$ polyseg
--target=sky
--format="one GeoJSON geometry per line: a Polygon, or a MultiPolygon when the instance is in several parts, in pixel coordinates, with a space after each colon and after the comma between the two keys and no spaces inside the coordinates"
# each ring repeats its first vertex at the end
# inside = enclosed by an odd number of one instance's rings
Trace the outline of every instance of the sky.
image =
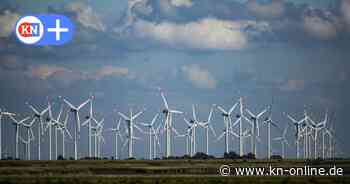
{"type": "MultiPolygon", "coordinates": [[[[58,96],[66,97],[74,104],[83,103],[92,93],[95,97],[95,110],[97,119],[105,118],[105,128],[111,128],[119,118],[114,110],[125,112],[132,108],[136,111],[146,108],[146,112],[140,117],[139,122],[149,122],[163,107],[158,88],[163,88],[171,107],[185,112],[185,117],[190,118],[192,104],[196,104],[198,116],[202,119],[206,119],[212,104],[219,104],[228,109],[243,95],[245,107],[254,112],[261,111],[273,102],[273,117],[281,129],[272,130],[273,137],[280,136],[282,128],[288,126],[289,120],[282,114],[286,111],[298,119],[302,118],[305,106],[315,121],[321,121],[328,109],[330,116],[329,124],[334,124],[337,132],[339,154],[346,155],[350,150],[347,131],[350,127],[348,120],[349,93],[350,19],[350,1],[346,0],[222,0],[218,1],[206,0],[157,0],[45,1],[3,0],[0,5],[0,108],[20,114],[19,118],[31,114],[26,102],[42,108],[46,107],[47,98],[54,102],[54,115],[57,115],[60,104],[58,96]],[[19,42],[11,29],[20,16],[38,13],[55,13],[67,15],[75,24],[76,32],[72,41],[64,46],[27,46],[19,42]]],[[[14,127],[9,119],[4,119],[2,126],[3,130],[3,145],[8,153],[14,155],[14,127]]],[[[135,153],[138,158],[147,158],[147,139],[135,142],[135,153]]],[[[223,140],[216,142],[211,134],[210,153],[218,156],[223,154],[224,148],[223,140]]],[[[262,157],[266,156],[266,126],[262,123],[258,155],[262,157]]],[[[106,143],[103,147],[104,156],[113,156],[113,134],[105,132],[106,143]]],[[[219,112],[215,111],[212,122],[217,134],[223,131],[223,120],[219,112]]],[[[183,138],[175,138],[173,148],[175,155],[183,155],[185,147],[183,138]]],[[[175,116],[173,125],[181,134],[187,130],[182,116],[175,116]]],[[[83,156],[87,149],[87,134],[86,127],[82,131],[80,149],[83,156]]],[[[201,128],[198,134],[198,151],[204,151],[204,132],[201,128]]],[[[289,142],[293,144],[294,128],[290,127],[288,133],[289,142]]],[[[273,153],[280,154],[280,144],[273,142],[273,153]]],[[[238,152],[237,139],[230,143],[231,150],[238,152]]],[[[47,158],[47,141],[44,140],[43,156],[47,158]]],[[[295,156],[294,147],[288,147],[288,156],[295,156]]],[[[69,155],[73,154],[72,144],[68,144],[69,155]]],[[[82,112],[82,118],[88,112],[86,107],[82,112]]],[[[145,137],[141,133],[137,132],[137,137],[145,137]]],[[[121,154],[126,157],[126,147],[121,154]]],[[[71,119],[70,128],[75,123],[71,119]]]]}

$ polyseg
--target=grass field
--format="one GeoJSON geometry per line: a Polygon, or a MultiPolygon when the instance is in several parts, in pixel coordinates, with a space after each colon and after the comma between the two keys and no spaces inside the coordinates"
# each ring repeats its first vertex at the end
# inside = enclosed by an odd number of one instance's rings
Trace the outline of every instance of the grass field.
{"type": "Polygon", "coordinates": [[[0,161],[0,183],[151,183],[166,184],[179,183],[183,184],[192,183],[198,183],[202,184],[211,183],[304,183],[350,183],[350,160],[326,161],[311,161],[307,162],[292,160],[276,161],[256,160],[226,160],[219,159],[215,160],[159,160],[155,161],[129,160],[112,161],[108,160],[88,160],[72,161],[68,160],[62,161],[0,161]],[[224,164],[228,164],[232,167],[265,167],[269,166],[286,168],[293,167],[302,167],[306,165],[327,168],[335,165],[339,168],[343,168],[344,172],[344,176],[333,176],[329,177],[321,176],[296,177],[290,176],[277,177],[257,176],[236,176],[224,177],[219,175],[219,167],[224,164]]]}

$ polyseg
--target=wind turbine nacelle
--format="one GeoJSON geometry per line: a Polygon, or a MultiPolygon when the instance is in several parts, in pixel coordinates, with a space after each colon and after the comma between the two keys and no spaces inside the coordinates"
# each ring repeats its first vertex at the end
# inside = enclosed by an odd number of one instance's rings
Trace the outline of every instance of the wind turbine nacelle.
{"type": "Polygon", "coordinates": [[[40,115],[38,114],[33,115],[38,118],[40,118],[40,115]]]}
{"type": "Polygon", "coordinates": [[[256,121],[258,119],[254,117],[249,118],[254,121],[256,121]]]}
{"type": "Polygon", "coordinates": [[[241,117],[238,113],[236,116],[236,118],[240,118],[241,117]]]}
{"type": "Polygon", "coordinates": [[[90,116],[85,116],[85,119],[90,119],[90,116]]]}
{"type": "Polygon", "coordinates": [[[51,119],[52,118],[48,117],[46,119],[47,122],[51,121],[51,119]]]}
{"type": "Polygon", "coordinates": [[[70,111],[74,113],[74,112],[78,112],[77,111],[76,109],[72,109],[71,107],[70,111]]]}
{"type": "Polygon", "coordinates": [[[222,116],[227,117],[228,117],[228,114],[224,113],[222,113],[222,116]]]}
{"type": "Polygon", "coordinates": [[[165,108],[162,112],[162,113],[167,114],[170,112],[166,109],[165,108]]]}

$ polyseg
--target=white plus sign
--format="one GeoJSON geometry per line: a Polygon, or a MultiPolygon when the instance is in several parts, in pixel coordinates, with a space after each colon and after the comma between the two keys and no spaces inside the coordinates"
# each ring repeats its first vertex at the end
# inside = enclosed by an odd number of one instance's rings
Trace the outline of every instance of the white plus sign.
{"type": "Polygon", "coordinates": [[[67,32],[70,30],[67,28],[61,28],[60,25],[60,20],[58,19],[56,19],[56,27],[54,28],[48,28],[48,32],[55,32],[56,34],[56,41],[59,41],[60,40],[60,36],[61,32],[67,32]]]}

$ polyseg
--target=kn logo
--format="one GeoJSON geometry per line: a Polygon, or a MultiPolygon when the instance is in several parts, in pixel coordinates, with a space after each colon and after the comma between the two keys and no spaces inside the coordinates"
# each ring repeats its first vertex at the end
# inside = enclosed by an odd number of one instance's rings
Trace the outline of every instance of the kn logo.
{"type": "Polygon", "coordinates": [[[62,15],[52,14],[45,15],[32,15],[24,16],[19,19],[16,24],[15,30],[18,40],[25,44],[32,45],[62,45],[70,41],[73,37],[74,31],[74,27],[72,23],[68,17],[62,15]]]}

